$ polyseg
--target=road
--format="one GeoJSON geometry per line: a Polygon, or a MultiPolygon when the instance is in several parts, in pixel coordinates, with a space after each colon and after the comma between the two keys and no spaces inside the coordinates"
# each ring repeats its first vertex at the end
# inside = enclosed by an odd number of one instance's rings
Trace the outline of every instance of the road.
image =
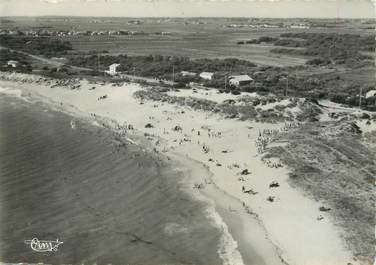
{"type": "Polygon", "coordinates": [[[70,67],[75,70],[84,71],[89,71],[93,69],[87,68],[74,66],[63,63],[55,60],[37,55],[31,54],[23,51],[11,49],[11,48],[0,46],[0,49],[7,49],[13,52],[16,52],[21,54],[26,55],[34,59],[42,62],[52,66],[53,67],[60,67],[64,65],[66,65],[70,67]]]}
{"type": "MultiPolygon", "coordinates": [[[[57,61],[52,59],[32,54],[22,51],[0,46],[0,49],[8,49],[11,51],[20,53],[29,56],[34,59],[40,61],[49,65],[53,67],[60,67],[64,66],[64,65],[69,67],[72,69],[79,71],[91,71],[94,69],[88,68],[75,66],[57,61]]],[[[154,78],[145,77],[126,74],[121,74],[120,77],[127,78],[131,80],[142,80],[148,83],[153,83],[153,84],[161,82],[158,79],[154,78]]],[[[175,82],[167,80],[163,80],[163,84],[164,83],[168,85],[172,85],[176,84],[175,82]]]]}
{"type": "MultiPolygon", "coordinates": [[[[131,80],[141,80],[145,81],[149,83],[158,83],[160,82],[159,79],[146,77],[132,75],[126,74],[120,74],[120,77],[125,78],[127,78],[131,80]]],[[[169,85],[173,85],[177,83],[172,81],[166,80],[161,81],[165,84],[169,85]]]]}

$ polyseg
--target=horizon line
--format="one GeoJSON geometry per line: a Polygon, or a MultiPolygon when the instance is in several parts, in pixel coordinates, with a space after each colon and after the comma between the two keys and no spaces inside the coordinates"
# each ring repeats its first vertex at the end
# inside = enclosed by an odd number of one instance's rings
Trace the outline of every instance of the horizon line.
{"type": "Polygon", "coordinates": [[[156,18],[154,19],[161,18],[187,19],[192,18],[249,18],[276,19],[330,19],[334,20],[345,19],[351,20],[368,19],[375,20],[376,24],[376,17],[273,17],[241,16],[189,16],[185,17],[185,16],[133,16],[99,16],[95,15],[91,16],[87,15],[13,15],[11,16],[0,16],[0,18],[23,17],[66,17],[87,18],[91,17],[104,18],[156,18]]]}

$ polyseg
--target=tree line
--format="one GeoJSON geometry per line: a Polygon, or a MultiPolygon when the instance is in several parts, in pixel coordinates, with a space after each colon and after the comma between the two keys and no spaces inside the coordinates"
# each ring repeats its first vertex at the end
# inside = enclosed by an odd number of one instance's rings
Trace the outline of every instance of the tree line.
{"type": "Polygon", "coordinates": [[[320,66],[333,64],[344,65],[350,68],[357,68],[372,64],[373,57],[364,54],[361,52],[374,52],[376,48],[375,35],[365,36],[354,34],[322,33],[313,33],[302,32],[298,33],[282,33],[279,38],[263,36],[257,39],[253,39],[244,41],[238,41],[237,44],[250,44],[271,43],[275,46],[279,46],[279,48],[274,48],[269,52],[315,57],[307,61],[307,65],[315,65],[320,66]],[[293,49],[295,48],[304,48],[302,49],[293,49]],[[280,46],[285,47],[287,48],[281,48],[280,46]]]}
{"type": "Polygon", "coordinates": [[[69,51],[73,49],[72,44],[68,41],[64,41],[47,37],[36,37],[24,36],[0,35],[0,45],[5,47],[26,52],[37,55],[43,55],[48,57],[66,55],[69,51]]]}
{"type": "Polygon", "coordinates": [[[87,67],[101,71],[108,69],[109,65],[116,63],[120,64],[117,70],[129,74],[141,76],[180,81],[185,83],[198,80],[196,76],[183,76],[179,74],[182,71],[192,72],[198,74],[204,71],[211,72],[222,72],[226,71],[241,72],[247,72],[251,68],[256,67],[256,64],[248,61],[235,58],[217,59],[197,59],[193,60],[187,57],[154,55],[140,56],[130,56],[123,54],[116,56],[107,55],[77,56],[70,57],[70,64],[83,67],[87,67]]]}

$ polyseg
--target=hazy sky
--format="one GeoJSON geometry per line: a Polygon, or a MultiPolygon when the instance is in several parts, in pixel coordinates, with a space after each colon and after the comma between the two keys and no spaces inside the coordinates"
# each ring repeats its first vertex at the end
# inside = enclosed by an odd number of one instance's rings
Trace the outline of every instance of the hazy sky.
{"type": "Polygon", "coordinates": [[[330,17],[375,18],[375,0],[0,0],[0,16],[17,16],[60,15],[83,16],[113,16],[136,17],[161,17],[165,16],[172,17],[330,17]]]}

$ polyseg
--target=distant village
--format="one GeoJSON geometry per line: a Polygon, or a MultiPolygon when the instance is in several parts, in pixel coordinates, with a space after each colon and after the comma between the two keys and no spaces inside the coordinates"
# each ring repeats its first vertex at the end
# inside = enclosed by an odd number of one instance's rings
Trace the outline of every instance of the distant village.
{"type": "Polygon", "coordinates": [[[88,30],[82,31],[70,30],[66,30],[53,31],[44,29],[38,30],[28,30],[24,31],[18,30],[0,29],[0,35],[21,35],[33,37],[44,37],[42,36],[51,37],[55,37],[78,36],[100,36],[123,35],[169,35],[172,33],[163,31],[159,32],[150,33],[146,33],[142,31],[124,30],[106,30],[92,31],[88,30]]]}
{"type": "MultiPolygon", "coordinates": [[[[97,36],[120,35],[169,35],[172,33],[167,31],[149,32],[148,33],[143,31],[120,29],[122,30],[59,30],[57,31],[45,29],[31,30],[5,29],[0,29],[0,35],[23,35],[35,37],[44,36],[53,36],[57,37],[74,36],[97,36]]],[[[308,29],[312,26],[310,22],[288,24],[284,23],[259,23],[250,22],[248,23],[242,23],[238,24],[234,23],[230,24],[224,24],[223,27],[228,28],[246,28],[244,27],[253,28],[280,28],[303,29],[308,29]]],[[[194,21],[189,22],[185,21],[183,25],[198,25],[205,24],[208,22],[194,21]]],[[[139,20],[132,20],[127,22],[128,25],[140,25],[144,23],[139,20]]],[[[93,20],[89,23],[99,23],[101,20],[93,20]]],[[[161,23],[161,21],[157,21],[157,23],[161,23]]]]}
{"type": "Polygon", "coordinates": [[[303,23],[289,24],[287,25],[282,23],[274,24],[265,23],[259,24],[247,23],[243,24],[233,24],[225,25],[222,27],[233,28],[247,28],[245,27],[252,28],[282,28],[301,29],[308,29],[311,27],[309,23],[303,23]]]}

